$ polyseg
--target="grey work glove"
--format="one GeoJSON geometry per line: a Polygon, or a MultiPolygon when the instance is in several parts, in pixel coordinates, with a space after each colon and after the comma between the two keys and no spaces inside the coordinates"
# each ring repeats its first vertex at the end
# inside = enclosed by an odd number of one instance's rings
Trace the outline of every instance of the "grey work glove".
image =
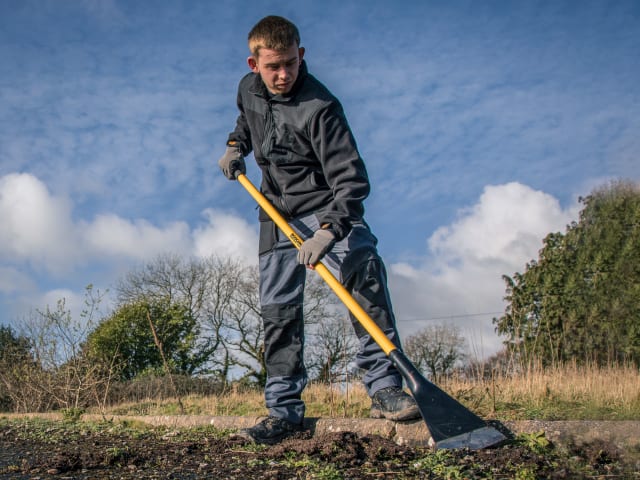
{"type": "Polygon", "coordinates": [[[246,165],[241,151],[239,147],[232,146],[228,146],[225,151],[224,155],[219,159],[218,164],[225,176],[230,180],[235,180],[237,171],[245,175],[246,171],[246,165]]]}
{"type": "Polygon", "coordinates": [[[318,229],[312,237],[302,243],[298,252],[297,259],[300,264],[309,265],[313,266],[331,249],[335,242],[335,236],[331,231],[324,229],[318,229]]]}

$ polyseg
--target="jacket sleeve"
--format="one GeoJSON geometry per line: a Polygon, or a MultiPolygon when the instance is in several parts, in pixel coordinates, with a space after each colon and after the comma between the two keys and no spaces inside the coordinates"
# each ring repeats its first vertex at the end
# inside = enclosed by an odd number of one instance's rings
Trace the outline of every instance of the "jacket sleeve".
{"type": "Polygon", "coordinates": [[[233,132],[230,133],[227,141],[227,145],[236,144],[241,148],[242,154],[246,157],[252,150],[251,135],[244,109],[242,97],[243,84],[245,84],[246,78],[241,81],[238,89],[237,98],[237,106],[240,113],[236,121],[236,126],[233,132]]]}
{"type": "Polygon", "coordinates": [[[317,212],[320,224],[331,224],[338,240],[345,237],[349,232],[354,222],[361,222],[364,214],[364,207],[363,203],[370,191],[370,184],[364,163],[358,151],[355,139],[351,131],[341,106],[338,102],[334,101],[325,108],[320,109],[312,118],[310,124],[310,137],[314,146],[315,153],[321,164],[324,176],[333,193],[332,200],[328,205],[317,212]]]}

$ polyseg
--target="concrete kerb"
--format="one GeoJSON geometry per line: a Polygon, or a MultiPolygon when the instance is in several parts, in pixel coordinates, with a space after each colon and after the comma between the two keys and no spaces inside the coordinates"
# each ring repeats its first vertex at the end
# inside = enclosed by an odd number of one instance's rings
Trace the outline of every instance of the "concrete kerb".
{"type": "MultiPolygon", "coordinates": [[[[311,431],[314,436],[319,436],[323,434],[341,432],[352,432],[362,435],[379,435],[392,440],[399,444],[412,445],[427,445],[430,438],[428,430],[422,421],[407,423],[399,423],[381,419],[351,418],[305,418],[305,427],[311,431]]],[[[184,428],[209,425],[222,430],[226,429],[230,430],[251,427],[266,417],[260,416],[200,416],[196,415],[174,416],[107,416],[83,414],[82,419],[86,421],[94,421],[107,420],[116,422],[123,421],[137,421],[156,426],[166,426],[172,428],[184,428]]]]}
{"type": "MultiPolygon", "coordinates": [[[[580,445],[597,441],[613,444],[618,448],[635,456],[640,455],[640,421],[534,421],[506,421],[501,423],[514,434],[544,432],[547,439],[558,445],[580,445]]],[[[326,433],[345,432],[352,432],[362,435],[379,435],[392,440],[401,445],[426,446],[430,438],[426,424],[421,420],[408,423],[399,423],[382,419],[352,418],[306,418],[305,425],[315,437],[326,433]]],[[[203,426],[211,426],[223,430],[233,430],[253,426],[265,417],[258,416],[159,415],[113,415],[83,414],[81,420],[88,421],[139,422],[155,426],[163,426],[171,428],[185,428],[203,426]]],[[[11,418],[29,417],[45,418],[53,420],[63,420],[62,415],[57,413],[45,414],[0,414],[0,417],[11,418]]]]}
{"type": "Polygon", "coordinates": [[[632,454],[640,459],[640,421],[634,421],[540,421],[533,420],[529,421],[520,421],[504,422],[505,426],[515,433],[534,433],[543,431],[548,439],[559,445],[582,445],[598,441],[614,445],[621,450],[632,454]]]}

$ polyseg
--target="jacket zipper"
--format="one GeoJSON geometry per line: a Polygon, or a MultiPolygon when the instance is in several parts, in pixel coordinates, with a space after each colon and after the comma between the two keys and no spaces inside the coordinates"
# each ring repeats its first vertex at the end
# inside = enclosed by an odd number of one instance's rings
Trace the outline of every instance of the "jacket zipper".
{"type": "Polygon", "coordinates": [[[265,122],[262,145],[261,144],[262,155],[266,158],[268,158],[271,151],[274,138],[275,131],[273,117],[272,104],[269,99],[267,102],[267,110],[265,116],[265,122]]]}
{"type": "Polygon", "coordinates": [[[269,177],[270,182],[275,189],[279,192],[278,201],[281,211],[285,213],[291,218],[291,213],[285,202],[284,196],[284,192],[281,191],[278,184],[273,180],[273,176],[271,173],[271,168],[272,164],[269,160],[269,154],[272,150],[273,144],[275,140],[275,124],[273,118],[272,101],[268,99],[267,104],[268,107],[265,116],[265,120],[264,135],[261,147],[263,157],[267,160],[269,177]]]}

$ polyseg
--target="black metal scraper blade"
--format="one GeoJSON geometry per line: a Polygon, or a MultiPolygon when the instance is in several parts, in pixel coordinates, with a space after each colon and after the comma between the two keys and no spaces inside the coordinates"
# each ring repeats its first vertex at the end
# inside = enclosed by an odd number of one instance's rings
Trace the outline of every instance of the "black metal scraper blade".
{"type": "Polygon", "coordinates": [[[487,425],[487,423],[434,384],[425,379],[422,375],[400,350],[394,350],[389,353],[389,357],[404,378],[417,404],[431,435],[433,443],[436,449],[449,448],[449,449],[466,448],[475,450],[486,448],[506,440],[506,436],[494,428],[487,425]]]}

